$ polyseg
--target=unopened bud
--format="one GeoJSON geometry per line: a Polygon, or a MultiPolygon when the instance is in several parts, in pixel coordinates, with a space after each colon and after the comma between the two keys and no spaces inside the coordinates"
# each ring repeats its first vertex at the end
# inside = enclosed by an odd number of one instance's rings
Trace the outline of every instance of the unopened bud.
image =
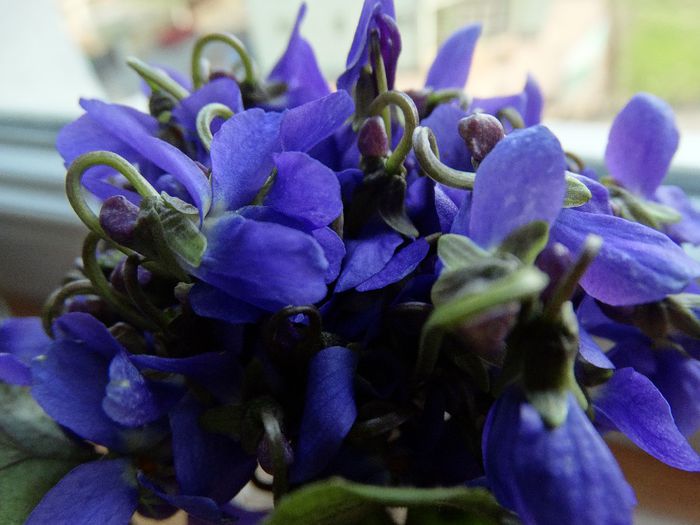
{"type": "Polygon", "coordinates": [[[363,157],[379,158],[388,155],[389,151],[389,144],[387,135],[382,118],[378,115],[367,119],[363,124],[359,131],[358,138],[358,148],[363,157]]]}
{"type": "Polygon", "coordinates": [[[465,142],[470,152],[473,159],[478,162],[482,161],[501,139],[505,138],[505,133],[502,123],[495,117],[485,113],[475,113],[460,120],[458,126],[458,132],[465,142]]]}
{"type": "Polygon", "coordinates": [[[137,217],[140,209],[123,196],[118,195],[107,198],[104,202],[100,211],[99,220],[101,226],[110,238],[122,245],[127,246],[133,242],[137,217]]]}

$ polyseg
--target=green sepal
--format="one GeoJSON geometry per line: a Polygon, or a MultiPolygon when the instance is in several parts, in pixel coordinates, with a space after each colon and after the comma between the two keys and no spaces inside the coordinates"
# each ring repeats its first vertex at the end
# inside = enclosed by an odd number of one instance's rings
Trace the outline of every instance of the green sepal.
{"type": "Polygon", "coordinates": [[[460,323],[466,322],[493,308],[507,303],[520,301],[539,294],[546,286],[548,282],[547,275],[535,268],[527,266],[519,268],[512,272],[490,282],[476,293],[465,293],[439,305],[435,308],[422,329],[418,358],[416,366],[416,373],[420,376],[428,375],[434,367],[437,360],[444,333],[460,323]]]}
{"type": "Polygon", "coordinates": [[[183,281],[187,281],[188,277],[185,268],[198,266],[207,247],[207,240],[198,227],[198,213],[193,213],[193,207],[173,197],[147,197],[142,200],[135,231],[135,248],[148,258],[158,262],[158,264],[183,281]]]}
{"type": "Polygon", "coordinates": [[[452,269],[460,267],[468,266],[481,259],[490,257],[490,254],[467,237],[456,234],[443,234],[438,241],[438,255],[446,269],[452,269]]]}
{"type": "Polygon", "coordinates": [[[522,384],[527,399],[539,413],[545,423],[554,429],[564,422],[568,414],[568,393],[574,393],[580,403],[586,408],[587,402],[574,377],[573,368],[579,345],[578,327],[572,303],[567,301],[562,307],[561,315],[553,322],[539,318],[529,323],[520,326],[518,330],[511,335],[508,342],[510,349],[522,356],[522,384]]]}
{"type": "Polygon", "coordinates": [[[335,477],[328,480],[308,485],[284,497],[274,511],[264,521],[264,525],[319,525],[394,524],[386,509],[407,507],[410,513],[412,509],[453,509],[455,513],[461,513],[462,523],[478,523],[482,525],[501,524],[511,515],[506,510],[499,506],[492,495],[484,489],[473,489],[464,487],[444,488],[385,487],[353,483],[335,477]]]}
{"type": "Polygon", "coordinates": [[[567,186],[563,206],[565,208],[569,208],[581,206],[587,202],[592,198],[592,194],[586,185],[581,182],[571,174],[567,172],[565,177],[567,186]]]}
{"type": "Polygon", "coordinates": [[[478,260],[467,266],[454,267],[443,270],[431,290],[431,299],[434,305],[438,307],[456,298],[466,294],[471,295],[487,292],[492,282],[501,279],[506,275],[515,271],[519,265],[517,261],[492,258],[478,260]]]}
{"type": "MultiPolygon", "coordinates": [[[[700,321],[686,302],[685,298],[678,299],[677,296],[669,296],[663,301],[667,308],[667,314],[673,327],[687,335],[693,338],[700,339],[700,321]]],[[[686,297],[692,294],[681,294],[686,297]]],[[[696,301],[699,296],[695,295],[696,301]]]]}
{"type": "Polygon", "coordinates": [[[385,223],[391,228],[397,232],[407,237],[412,238],[418,237],[419,233],[406,212],[405,203],[407,183],[403,174],[392,174],[387,176],[387,180],[380,196],[378,210],[380,215],[385,223]]]}
{"type": "Polygon", "coordinates": [[[69,439],[35,402],[26,388],[0,385],[0,522],[4,525],[18,525],[22,524],[47,491],[51,489],[62,477],[79,464],[97,457],[89,447],[83,447],[69,439]]]}
{"type": "Polygon", "coordinates": [[[645,199],[628,191],[620,186],[611,177],[601,179],[602,183],[608,187],[611,197],[617,208],[617,213],[623,218],[643,224],[657,230],[662,230],[666,225],[678,223],[682,218],[680,214],[671,207],[645,199]]]}
{"type": "Polygon", "coordinates": [[[534,221],[514,231],[503,240],[496,250],[496,254],[509,254],[513,255],[519,259],[525,264],[533,264],[536,258],[545,247],[549,238],[549,224],[543,221],[534,221]]]}

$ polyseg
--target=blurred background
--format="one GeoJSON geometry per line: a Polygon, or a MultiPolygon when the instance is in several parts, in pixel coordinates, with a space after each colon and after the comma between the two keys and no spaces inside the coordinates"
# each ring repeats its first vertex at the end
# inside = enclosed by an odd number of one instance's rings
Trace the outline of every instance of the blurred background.
{"type": "MultiPolygon", "coordinates": [[[[79,115],[78,97],[102,98],[146,108],[137,76],[123,64],[133,54],[150,63],[188,72],[191,47],[196,36],[211,31],[232,31],[246,43],[263,74],[269,71],[285,48],[299,5],[297,0],[0,0],[0,247],[0,296],[8,299],[15,313],[33,313],[78,255],[84,231],[64,199],[62,162],[53,149],[59,127],[79,115]]],[[[668,100],[675,109],[682,132],[681,148],[675,159],[669,180],[700,196],[700,0],[394,0],[403,41],[397,84],[398,88],[421,87],[436,48],[454,30],[473,21],[484,24],[467,87],[469,95],[484,97],[520,92],[529,72],[539,81],[545,96],[545,122],[557,132],[565,148],[578,153],[594,165],[600,165],[611,119],[632,94],[647,90],[668,100]]],[[[673,471],[623,446],[617,455],[636,489],[644,510],[639,523],[700,523],[697,499],[700,477],[673,471]]],[[[307,0],[308,10],[301,32],[312,43],[322,70],[331,81],[341,74],[363,1],[359,0],[307,0]]],[[[213,64],[227,67],[237,59],[226,47],[210,46],[206,54],[213,64]]]]}

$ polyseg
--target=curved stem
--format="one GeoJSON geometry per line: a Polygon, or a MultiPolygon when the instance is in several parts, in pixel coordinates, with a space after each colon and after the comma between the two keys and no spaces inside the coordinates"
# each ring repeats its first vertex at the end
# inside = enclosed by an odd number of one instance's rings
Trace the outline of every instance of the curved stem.
{"type": "Polygon", "coordinates": [[[374,116],[379,115],[385,108],[391,104],[398,106],[402,112],[404,117],[404,132],[396,148],[389,157],[386,162],[386,169],[388,173],[400,173],[401,171],[403,162],[411,149],[413,133],[419,121],[418,113],[415,105],[412,99],[404,93],[392,90],[381,94],[369,105],[369,115],[374,116]]]}
{"type": "Polygon", "coordinates": [[[161,90],[171,95],[177,100],[182,100],[191,94],[188,91],[164,72],[147,64],[139,59],[134,57],[129,57],[126,61],[127,65],[133,69],[140,76],[144,79],[153,90],[161,90]]]}
{"type": "Polygon", "coordinates": [[[102,297],[116,312],[120,316],[129,323],[137,327],[152,331],[158,328],[156,325],[145,319],[136,311],[133,308],[127,297],[113,289],[104,275],[102,268],[99,265],[96,254],[100,237],[96,234],[91,232],[85,239],[82,252],[83,272],[90,281],[96,293],[102,297]]]}
{"type": "Polygon", "coordinates": [[[301,314],[306,316],[309,321],[307,340],[310,342],[317,338],[321,338],[322,324],[322,318],[320,313],[317,308],[311,305],[304,306],[288,306],[281,309],[274,314],[268,321],[268,328],[266,331],[266,338],[269,345],[275,345],[275,339],[280,321],[287,319],[290,317],[301,314]]]}
{"type": "Polygon", "coordinates": [[[440,161],[438,155],[435,137],[431,129],[423,126],[418,126],[413,133],[413,147],[420,166],[427,175],[434,180],[448,186],[461,189],[472,189],[474,185],[475,174],[468,172],[464,172],[451,168],[440,161]]]}
{"type": "Polygon", "coordinates": [[[525,124],[523,119],[521,115],[514,107],[510,106],[503,108],[497,112],[497,118],[502,121],[505,120],[510,124],[513,129],[517,129],[524,128],[525,124]]]}
{"type": "Polygon", "coordinates": [[[432,92],[428,95],[427,100],[428,107],[432,108],[443,103],[448,102],[455,99],[459,100],[461,106],[466,110],[469,106],[471,101],[469,96],[460,89],[443,89],[432,92]]]}
{"type": "Polygon", "coordinates": [[[255,73],[252,60],[248,52],[243,44],[238,38],[233,35],[225,33],[212,33],[199,38],[196,42],[192,53],[191,62],[193,85],[194,89],[201,87],[204,83],[202,76],[201,59],[204,48],[211,42],[220,42],[225,44],[234,49],[239,56],[243,65],[245,72],[244,84],[255,85],[255,73]]]}
{"type": "MultiPolygon", "coordinates": [[[[101,165],[109,166],[123,175],[142,197],[158,196],[157,192],[137,170],[134,166],[121,156],[109,151],[95,151],[78,156],[71,164],[66,175],[66,193],[69,201],[75,212],[84,224],[93,232],[99,236],[115,244],[101,227],[97,216],[88,205],[83,194],[81,181],[84,174],[91,167],[101,165]]],[[[122,252],[133,253],[130,249],[117,245],[122,252]]]]}
{"type": "Polygon", "coordinates": [[[141,312],[150,318],[162,329],[166,330],[169,325],[169,320],[162,310],[156,307],[149,299],[141,287],[138,280],[138,267],[143,262],[143,258],[137,254],[133,254],[127,257],[123,267],[123,273],[124,283],[129,297],[141,312]]]}
{"type": "Polygon", "coordinates": [[[600,236],[593,234],[589,234],[584,241],[581,253],[575,262],[561,278],[557,284],[548,303],[547,303],[543,312],[543,318],[549,320],[556,320],[560,315],[562,306],[573,294],[580,280],[588,268],[599,252],[603,242],[600,236]]]}
{"type": "Polygon", "coordinates": [[[67,299],[77,295],[81,295],[96,294],[95,290],[91,282],[87,279],[80,279],[82,280],[73,281],[54,291],[47,299],[42,309],[41,316],[43,328],[47,335],[53,337],[52,323],[67,299]]]}
{"type": "Polygon", "coordinates": [[[211,148],[211,143],[213,139],[213,135],[211,131],[211,124],[216,117],[220,117],[224,119],[228,119],[234,115],[233,111],[225,105],[220,103],[211,103],[206,105],[198,112],[196,120],[196,127],[200,140],[208,152],[211,148]]]}
{"type": "Polygon", "coordinates": [[[569,151],[564,151],[565,156],[569,159],[575,164],[577,169],[577,173],[582,173],[585,168],[585,164],[581,157],[574,153],[569,151]]]}
{"type": "Polygon", "coordinates": [[[263,410],[260,415],[267,439],[270,445],[270,450],[272,454],[273,480],[272,486],[274,501],[276,505],[288,489],[288,480],[287,463],[285,455],[286,444],[277,418],[269,411],[263,410]]]}

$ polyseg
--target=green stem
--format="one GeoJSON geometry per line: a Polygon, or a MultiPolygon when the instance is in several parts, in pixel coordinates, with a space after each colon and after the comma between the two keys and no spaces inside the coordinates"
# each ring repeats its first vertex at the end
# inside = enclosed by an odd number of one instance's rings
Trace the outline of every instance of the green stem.
{"type": "Polygon", "coordinates": [[[96,234],[91,232],[85,239],[82,252],[83,272],[90,281],[96,293],[100,296],[127,322],[137,327],[151,331],[156,330],[158,327],[151,322],[143,318],[132,306],[128,298],[112,288],[109,282],[104,275],[103,271],[99,264],[96,254],[100,237],[96,234]]]}
{"type": "Polygon", "coordinates": [[[429,108],[432,108],[443,103],[456,99],[460,101],[460,106],[464,109],[468,108],[470,104],[470,98],[465,94],[463,90],[457,89],[445,89],[431,92],[427,98],[427,104],[429,108]]]}
{"type": "Polygon", "coordinates": [[[211,131],[211,124],[216,117],[220,117],[224,119],[228,119],[234,115],[233,111],[225,105],[220,103],[211,103],[206,105],[198,112],[196,120],[196,126],[199,137],[206,150],[210,152],[213,135],[211,131]]]}
{"type": "Polygon", "coordinates": [[[601,249],[603,241],[600,236],[593,234],[589,234],[584,241],[581,253],[576,261],[562,277],[557,284],[548,303],[543,312],[543,318],[547,320],[554,321],[560,317],[562,306],[573,294],[580,280],[601,249]]]}
{"type": "Polygon", "coordinates": [[[410,151],[412,146],[412,137],[419,121],[418,113],[415,105],[413,101],[409,96],[402,92],[392,90],[381,94],[369,105],[369,113],[372,117],[378,115],[391,104],[398,106],[402,112],[404,117],[404,132],[396,148],[389,157],[386,162],[386,171],[391,174],[401,172],[404,160],[410,151]]]}
{"type": "Polygon", "coordinates": [[[130,67],[146,81],[153,90],[161,90],[171,95],[177,100],[182,100],[191,94],[188,91],[164,72],[147,64],[139,59],[134,57],[128,57],[126,63],[130,67]]]}
{"type": "Polygon", "coordinates": [[[58,315],[66,300],[71,297],[78,295],[96,294],[95,290],[91,282],[85,278],[80,280],[73,281],[54,291],[48,298],[43,306],[41,315],[43,328],[47,335],[53,338],[53,332],[52,323],[54,318],[58,315]]]}
{"type": "MultiPolygon", "coordinates": [[[[386,70],[381,51],[378,34],[374,31],[371,36],[371,49],[374,75],[376,80],[376,86],[378,95],[388,92],[388,82],[386,74],[386,70]]],[[[381,113],[385,128],[389,144],[391,144],[392,129],[391,128],[391,115],[390,108],[387,104],[383,109],[381,113]]]]}
{"type": "Polygon", "coordinates": [[[255,85],[255,72],[252,60],[247,50],[241,41],[233,35],[225,33],[212,33],[199,38],[196,42],[192,53],[191,62],[193,85],[194,89],[201,87],[204,83],[202,76],[201,59],[204,48],[211,42],[220,42],[229,46],[235,50],[239,56],[243,65],[245,72],[244,84],[255,85]]]}
{"type": "Polygon", "coordinates": [[[525,124],[523,119],[521,115],[514,107],[510,106],[503,108],[497,112],[497,118],[502,121],[505,120],[511,125],[513,129],[517,129],[524,128],[525,124]]]}
{"type": "Polygon", "coordinates": [[[474,185],[475,174],[454,169],[444,164],[440,161],[435,137],[431,129],[427,127],[421,126],[416,128],[413,134],[413,147],[418,161],[422,169],[430,178],[447,186],[462,189],[472,189],[474,185]]]}
{"type": "Polygon", "coordinates": [[[86,202],[83,194],[81,181],[84,174],[89,168],[100,165],[107,165],[122,174],[142,197],[158,196],[157,192],[139,172],[124,158],[112,152],[104,151],[95,151],[81,155],[74,160],[68,169],[66,177],[66,193],[69,201],[75,212],[84,224],[93,232],[102,238],[113,243],[123,252],[129,254],[134,252],[127,248],[119,246],[110,239],[99,223],[99,219],[86,202]]]}
{"type": "Polygon", "coordinates": [[[123,269],[123,273],[124,283],[129,297],[141,312],[151,319],[163,330],[167,330],[170,321],[163,311],[155,306],[147,296],[141,287],[138,280],[138,267],[143,262],[143,258],[139,254],[134,254],[127,257],[123,269]]]}

